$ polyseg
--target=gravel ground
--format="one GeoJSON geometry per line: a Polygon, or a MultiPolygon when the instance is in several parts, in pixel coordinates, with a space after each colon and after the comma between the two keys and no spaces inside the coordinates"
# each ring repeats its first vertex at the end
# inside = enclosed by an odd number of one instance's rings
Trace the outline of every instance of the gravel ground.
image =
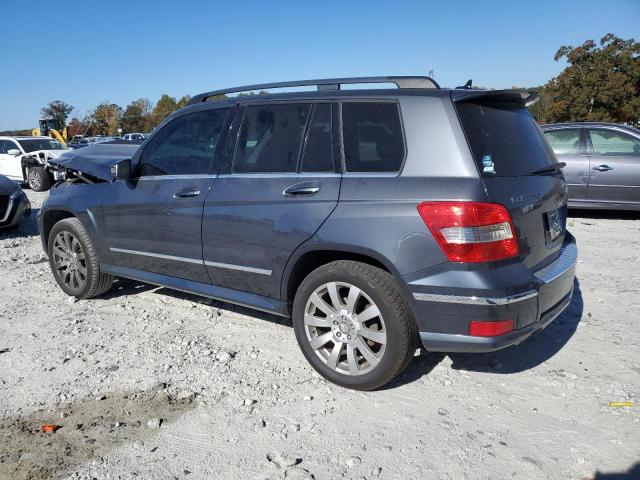
{"type": "MultiPolygon", "coordinates": [[[[284,319],[127,280],[118,281],[105,297],[75,303],[56,286],[41,248],[34,218],[16,230],[0,233],[0,479],[91,478],[198,479],[424,479],[499,478],[539,479],[629,478],[640,473],[640,413],[637,407],[640,381],[639,323],[640,317],[640,214],[573,213],[568,225],[580,244],[578,277],[571,307],[544,331],[518,346],[498,353],[478,355],[418,354],[406,373],[385,390],[367,393],[345,390],[323,381],[307,364],[298,349],[290,323],[284,319]],[[39,431],[45,422],[63,427],[53,434],[39,431]],[[611,401],[633,401],[636,407],[611,408],[611,401]]],[[[27,191],[36,209],[47,195],[27,191]]]]}

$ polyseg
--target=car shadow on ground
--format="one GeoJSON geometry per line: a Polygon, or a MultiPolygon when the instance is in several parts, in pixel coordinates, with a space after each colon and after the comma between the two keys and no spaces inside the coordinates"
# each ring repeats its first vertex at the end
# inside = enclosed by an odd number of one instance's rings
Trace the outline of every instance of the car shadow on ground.
{"type": "Polygon", "coordinates": [[[13,238],[24,238],[38,236],[39,232],[37,224],[36,216],[40,208],[33,208],[29,217],[21,220],[19,224],[8,228],[0,229],[0,240],[3,240],[13,238]]]}
{"type": "Polygon", "coordinates": [[[593,219],[629,220],[640,220],[640,211],[624,210],[598,210],[576,209],[568,209],[568,218],[593,219]]]}
{"type": "Polygon", "coordinates": [[[537,366],[551,358],[566,345],[577,329],[583,314],[584,305],[579,281],[574,279],[574,289],[570,304],[562,314],[543,330],[534,334],[519,345],[495,352],[480,354],[448,353],[450,354],[422,352],[416,356],[407,370],[386,388],[394,388],[412,382],[429,373],[448,355],[452,361],[452,368],[460,370],[501,374],[512,374],[528,370],[537,366]]]}
{"type": "MultiPolygon", "coordinates": [[[[392,389],[415,381],[428,374],[448,355],[452,361],[452,368],[460,370],[504,374],[518,373],[535,367],[548,360],[564,347],[575,332],[582,317],[584,306],[579,282],[576,278],[570,305],[562,314],[543,330],[534,334],[519,345],[495,352],[481,354],[443,353],[422,351],[416,355],[404,373],[383,388],[392,389]]],[[[118,279],[111,290],[99,298],[104,300],[130,295],[134,295],[156,289],[154,293],[179,299],[202,304],[236,314],[249,316],[259,320],[268,321],[275,324],[291,326],[291,319],[220,301],[127,279],[118,279]]]]}

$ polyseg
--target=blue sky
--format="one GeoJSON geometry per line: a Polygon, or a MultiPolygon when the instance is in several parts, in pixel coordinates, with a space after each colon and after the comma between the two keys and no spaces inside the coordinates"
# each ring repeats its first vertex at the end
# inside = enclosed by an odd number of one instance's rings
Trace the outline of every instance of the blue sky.
{"type": "Polygon", "coordinates": [[[625,38],[640,37],[640,0],[519,2],[515,1],[320,1],[222,2],[191,0],[53,2],[0,0],[0,52],[4,67],[0,76],[0,129],[36,128],[41,106],[56,98],[74,105],[80,117],[105,99],[123,105],[142,96],[155,102],[164,93],[176,96],[242,84],[310,78],[374,75],[425,75],[433,64],[435,79],[443,86],[458,86],[471,77],[476,85],[498,88],[539,85],[560,72],[564,65],[553,61],[554,53],[560,45],[578,45],[588,38],[598,39],[609,31],[625,38]]]}

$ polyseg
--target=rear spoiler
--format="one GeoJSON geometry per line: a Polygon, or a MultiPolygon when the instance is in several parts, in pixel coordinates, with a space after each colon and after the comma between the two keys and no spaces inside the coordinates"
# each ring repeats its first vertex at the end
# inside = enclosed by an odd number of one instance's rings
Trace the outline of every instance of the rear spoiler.
{"type": "Polygon", "coordinates": [[[537,92],[524,89],[487,90],[458,89],[451,91],[451,97],[454,102],[467,101],[482,100],[502,102],[517,103],[529,107],[536,103],[540,98],[537,92]]]}

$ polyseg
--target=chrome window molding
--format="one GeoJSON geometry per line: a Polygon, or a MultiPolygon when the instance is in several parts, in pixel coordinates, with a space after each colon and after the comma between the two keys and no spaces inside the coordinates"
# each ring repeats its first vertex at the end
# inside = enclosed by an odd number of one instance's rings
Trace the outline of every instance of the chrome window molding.
{"type": "Polygon", "coordinates": [[[228,269],[242,271],[250,273],[265,275],[272,275],[272,270],[263,269],[252,267],[208,261],[204,261],[201,259],[197,259],[149,252],[126,249],[121,248],[111,247],[109,251],[116,253],[122,253],[134,255],[144,256],[182,262],[196,264],[203,264],[211,267],[228,269]]]}
{"type": "Polygon", "coordinates": [[[503,297],[490,297],[468,296],[462,296],[441,294],[419,293],[413,293],[414,299],[421,301],[425,301],[445,303],[453,303],[475,305],[503,305],[515,303],[537,297],[538,293],[534,290],[530,290],[525,292],[503,297]]]}

